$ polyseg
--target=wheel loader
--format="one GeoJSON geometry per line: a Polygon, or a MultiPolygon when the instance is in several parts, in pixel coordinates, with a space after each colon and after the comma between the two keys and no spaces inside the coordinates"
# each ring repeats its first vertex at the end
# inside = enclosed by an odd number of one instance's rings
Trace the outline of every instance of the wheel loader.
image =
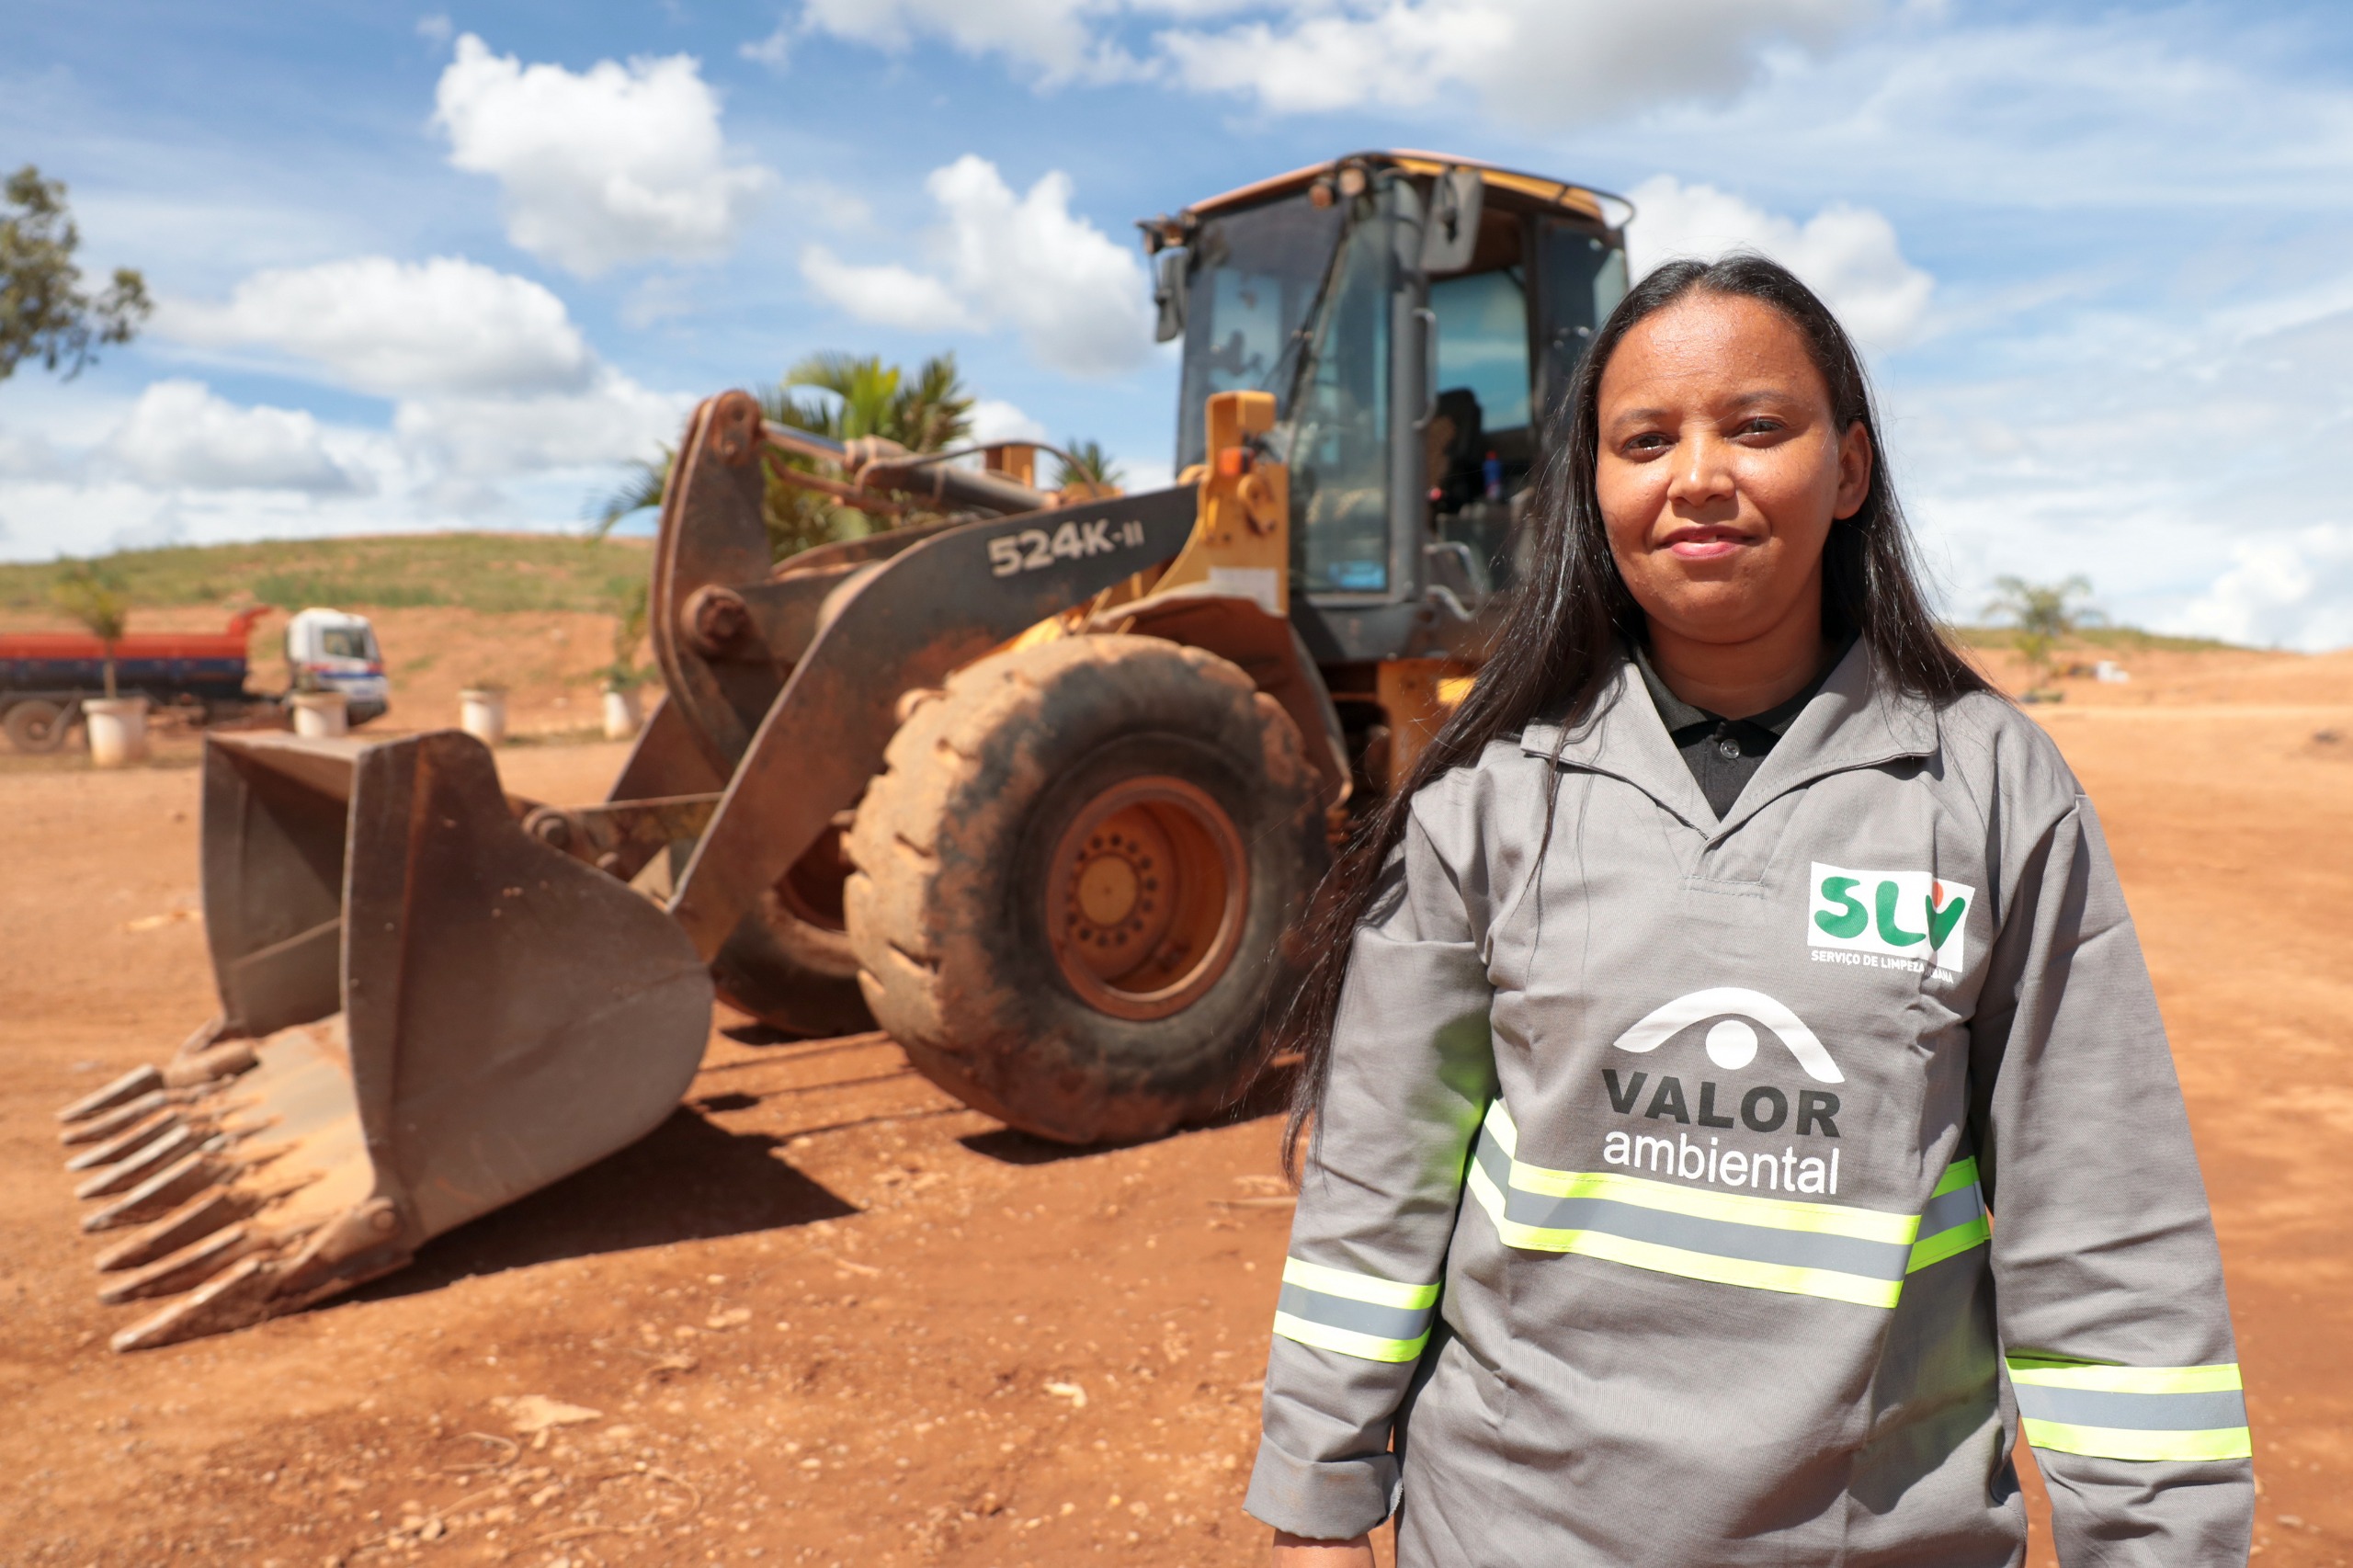
{"type": "Polygon", "coordinates": [[[426,1241],[632,1142],[671,1114],[699,1065],[715,997],[789,1035],[884,1028],[934,1083],[1010,1127],[1068,1142],[1146,1139],[1231,1107],[1260,1067],[1258,1040],[1301,957],[1288,944],[1349,812],[1402,776],[1468,680],[1522,569],[1520,518],[1546,422],[1594,328],[1626,289],[1620,198],[1461,158],[1381,152],[1296,171],[1143,222],[1162,340],[1183,340],[1175,487],[1133,495],[1039,489],[1033,447],[990,448],[981,465],[776,426],[740,391],[696,408],[666,483],[651,573],[651,635],[665,693],[604,802],[565,808],[504,793],[489,750],[458,731],[369,740],[208,736],[202,768],[201,884],[220,1010],[164,1067],[139,1070],[59,1113],[108,1303],[163,1302],[112,1340],[119,1350],[164,1345],[295,1310],[403,1267],[426,1241]],[[915,508],[933,517],[772,560],[761,517],[769,483],[802,485],[889,518],[915,508]]]}

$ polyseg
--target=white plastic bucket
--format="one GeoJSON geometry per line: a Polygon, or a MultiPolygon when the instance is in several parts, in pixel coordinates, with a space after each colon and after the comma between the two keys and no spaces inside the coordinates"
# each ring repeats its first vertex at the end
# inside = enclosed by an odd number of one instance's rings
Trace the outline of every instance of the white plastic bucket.
{"type": "Polygon", "coordinates": [[[627,740],[637,735],[642,723],[637,688],[606,687],[602,694],[603,732],[608,740],[627,740]]]}
{"type": "Polygon", "coordinates": [[[502,744],[506,734],[506,694],[502,691],[471,688],[460,691],[460,727],[487,745],[495,746],[502,744]]]}
{"type": "Polygon", "coordinates": [[[337,689],[315,692],[297,692],[291,698],[294,731],[298,735],[318,738],[341,736],[349,733],[347,696],[337,689]]]}
{"type": "Polygon", "coordinates": [[[146,719],[150,702],[143,695],[127,698],[85,699],[82,706],[93,765],[104,768],[122,767],[147,759],[146,719]]]}

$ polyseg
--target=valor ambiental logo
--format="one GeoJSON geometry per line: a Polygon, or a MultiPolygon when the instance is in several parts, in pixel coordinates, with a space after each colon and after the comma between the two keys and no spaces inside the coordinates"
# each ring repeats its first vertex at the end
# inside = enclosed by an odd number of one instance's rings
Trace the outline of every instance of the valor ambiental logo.
{"type": "MultiPolygon", "coordinates": [[[[1832,1090],[1765,1083],[1718,1082],[1713,1076],[1686,1085],[1689,1065],[1672,1062],[1676,1054],[1649,1070],[1625,1073],[1608,1065],[1599,1074],[1612,1112],[1631,1125],[1607,1129],[1600,1154],[1604,1165],[1755,1190],[1837,1194],[1841,1096],[1832,1090]],[[1778,1153],[1742,1137],[1736,1127],[1754,1134],[1778,1135],[1787,1126],[1793,1139],[1778,1153]],[[1716,1129],[1736,1144],[1725,1149],[1716,1129]]],[[[1660,1006],[1629,1027],[1612,1043],[1616,1050],[1646,1057],[1700,1023],[1712,1021],[1704,1037],[1704,1060],[1728,1075],[1779,1065],[1778,1051],[1760,1062],[1761,1035],[1769,1036],[1804,1074],[1818,1085],[1843,1085],[1846,1077],[1816,1033],[1781,1001],[1752,988],[1723,986],[1687,993],[1660,1006]]]]}
{"type": "Polygon", "coordinates": [[[1932,967],[1941,979],[1957,979],[1965,962],[1965,917],[1976,891],[1927,872],[1850,869],[1814,861],[1811,866],[1807,936],[1815,960],[1904,969],[1915,973],[1932,967]]]}

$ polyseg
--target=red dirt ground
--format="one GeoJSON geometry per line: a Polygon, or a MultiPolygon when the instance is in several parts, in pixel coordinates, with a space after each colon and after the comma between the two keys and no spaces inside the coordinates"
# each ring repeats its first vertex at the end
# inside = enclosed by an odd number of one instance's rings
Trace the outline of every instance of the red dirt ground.
{"type": "MultiPolygon", "coordinates": [[[[932,1088],[881,1038],[769,1044],[722,1018],[688,1103],[644,1143],[430,1245],[414,1267],[344,1301],[240,1334],[132,1358],[109,1354],[103,1337],[130,1315],[98,1307],[50,1110],[170,1046],[210,1010],[194,875],[196,776],[175,744],[155,768],[100,776],[60,757],[0,770],[0,1564],[392,1562],[1165,1565],[1264,1562],[1265,1532],[1238,1511],[1255,1437],[1256,1387],[1289,1211],[1273,1177],[1277,1124],[1263,1118],[1125,1150],[1069,1153],[1009,1134],[932,1088]],[[516,1430],[534,1394],[597,1413],[534,1437],[516,1430]]],[[[2101,807],[2166,1010],[2221,1228],[2256,1423],[2266,1564],[2343,1564],[2353,1542],[2353,1268],[2338,1172],[2353,1110],[2353,656],[2169,655],[2129,688],[2068,682],[2069,702],[2040,710],[2101,807]]],[[[593,799],[621,754],[602,744],[511,747],[500,758],[513,789],[545,799],[593,799]]]]}

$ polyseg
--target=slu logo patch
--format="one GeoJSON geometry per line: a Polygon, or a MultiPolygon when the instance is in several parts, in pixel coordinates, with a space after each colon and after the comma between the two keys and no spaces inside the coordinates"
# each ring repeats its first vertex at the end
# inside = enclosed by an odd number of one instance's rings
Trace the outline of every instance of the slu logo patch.
{"type": "Polygon", "coordinates": [[[1964,966],[1966,916],[1976,890],[1923,872],[1850,869],[1814,861],[1811,867],[1807,937],[1819,960],[1833,961],[1832,951],[1842,950],[1905,961],[1885,966],[1917,970],[1924,966],[1955,976],[1964,966]]]}

